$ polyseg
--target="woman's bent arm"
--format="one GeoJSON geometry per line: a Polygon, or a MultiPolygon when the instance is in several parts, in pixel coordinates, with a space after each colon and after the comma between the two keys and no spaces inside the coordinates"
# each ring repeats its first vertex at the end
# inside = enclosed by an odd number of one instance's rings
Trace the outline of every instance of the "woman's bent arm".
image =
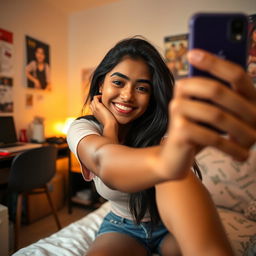
{"type": "Polygon", "coordinates": [[[153,186],[157,183],[167,180],[159,174],[156,167],[159,153],[161,149],[160,146],[149,147],[140,149],[127,147],[122,145],[110,143],[108,138],[95,135],[90,135],[81,140],[78,145],[78,154],[82,164],[96,175],[102,179],[104,183],[113,189],[115,189],[126,192],[133,192],[145,189],[153,186]]]}

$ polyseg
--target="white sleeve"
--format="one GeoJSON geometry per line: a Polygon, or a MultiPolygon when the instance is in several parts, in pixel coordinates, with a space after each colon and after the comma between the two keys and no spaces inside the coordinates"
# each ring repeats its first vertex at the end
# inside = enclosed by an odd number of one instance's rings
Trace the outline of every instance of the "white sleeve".
{"type": "Polygon", "coordinates": [[[67,136],[67,142],[71,151],[73,152],[77,159],[80,165],[81,169],[83,175],[85,180],[91,180],[94,176],[93,174],[82,165],[80,160],[77,154],[77,147],[81,139],[82,139],[87,136],[92,135],[101,135],[101,126],[96,123],[95,122],[84,119],[80,119],[78,120],[74,120],[71,124],[68,131],[67,136]]]}
{"type": "Polygon", "coordinates": [[[26,71],[29,72],[35,72],[36,70],[36,62],[34,61],[32,61],[28,63],[26,67],[26,71]]]}

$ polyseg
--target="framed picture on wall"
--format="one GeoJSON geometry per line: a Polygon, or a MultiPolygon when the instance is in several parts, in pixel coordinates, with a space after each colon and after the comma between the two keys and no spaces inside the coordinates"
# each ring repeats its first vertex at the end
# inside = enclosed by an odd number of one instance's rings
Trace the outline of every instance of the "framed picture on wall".
{"type": "MultiPolygon", "coordinates": [[[[83,103],[85,102],[88,96],[90,86],[91,78],[92,75],[95,69],[96,68],[83,68],[81,72],[81,81],[82,87],[81,86],[82,92],[81,94],[82,96],[83,103]]],[[[84,109],[84,115],[89,114],[91,113],[89,108],[90,107],[86,105],[84,109]]]]}
{"type": "Polygon", "coordinates": [[[254,83],[254,84],[256,88],[256,14],[249,16],[249,28],[248,30],[249,34],[249,38],[248,57],[248,64],[247,69],[248,73],[252,79],[254,83]]]}
{"type": "Polygon", "coordinates": [[[30,88],[45,90],[50,90],[51,88],[50,77],[50,49],[49,45],[33,38],[28,36],[26,36],[26,43],[27,59],[25,71],[26,76],[27,80],[27,87],[30,88]]]}
{"type": "Polygon", "coordinates": [[[13,79],[9,77],[4,77],[0,76],[0,113],[9,113],[13,112],[13,106],[14,106],[12,94],[13,94],[13,79]]]}
{"type": "Polygon", "coordinates": [[[186,55],[188,50],[188,34],[182,34],[178,35],[170,36],[164,38],[165,57],[167,65],[172,72],[176,80],[177,79],[182,78],[187,76],[189,71],[188,67],[188,63],[186,55]]]}

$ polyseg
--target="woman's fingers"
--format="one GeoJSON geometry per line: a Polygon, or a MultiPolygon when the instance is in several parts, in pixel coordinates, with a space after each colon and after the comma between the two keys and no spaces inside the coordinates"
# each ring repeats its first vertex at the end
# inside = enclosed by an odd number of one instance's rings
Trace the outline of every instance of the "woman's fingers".
{"type": "Polygon", "coordinates": [[[179,115],[184,117],[188,120],[191,120],[197,123],[203,123],[207,124],[224,131],[228,133],[237,143],[244,147],[250,148],[256,141],[256,130],[251,127],[244,122],[241,122],[239,119],[215,105],[205,102],[201,101],[193,100],[189,98],[177,98],[173,100],[171,108],[172,116],[174,117],[179,115]]]}
{"type": "Polygon", "coordinates": [[[104,125],[111,123],[116,122],[116,120],[114,116],[105,106],[101,101],[102,96],[100,95],[95,95],[93,99],[90,104],[90,108],[92,112],[92,113],[98,120],[99,121],[104,125]]]}
{"type": "Polygon", "coordinates": [[[235,159],[239,161],[244,161],[248,158],[249,154],[248,148],[244,147],[232,140],[224,137],[215,131],[211,130],[192,122],[181,116],[180,116],[174,120],[171,125],[171,133],[168,135],[172,137],[172,140],[176,140],[176,144],[183,145],[195,145],[208,146],[212,146],[230,155],[235,159]]]}
{"type": "Polygon", "coordinates": [[[98,109],[100,103],[101,95],[98,95],[94,96],[94,97],[90,104],[90,108],[93,113],[98,109]]]}
{"type": "Polygon", "coordinates": [[[248,101],[245,97],[243,97],[233,90],[223,85],[219,82],[215,80],[206,78],[192,77],[194,78],[183,79],[178,82],[175,89],[175,96],[178,97],[195,98],[207,100],[213,102],[224,109],[232,113],[236,116],[243,120],[253,127],[256,128],[256,107],[255,102],[248,101]]]}
{"type": "Polygon", "coordinates": [[[179,80],[175,87],[174,98],[170,105],[170,119],[169,134],[176,145],[182,145],[186,148],[192,147],[196,148],[198,147],[213,146],[241,161],[246,160],[249,154],[250,147],[256,142],[256,91],[250,79],[242,68],[236,64],[230,62],[219,58],[211,54],[201,50],[196,49],[188,52],[188,59],[191,64],[200,69],[206,71],[219,78],[221,80],[212,79],[204,77],[195,77],[179,80]],[[214,130],[206,126],[202,125],[202,122],[227,132],[227,136],[223,136],[214,130]],[[225,81],[231,85],[231,88],[221,83],[220,80],[225,81]]]}
{"type": "Polygon", "coordinates": [[[196,67],[200,69],[208,72],[223,80],[224,80],[231,84],[234,90],[237,91],[248,99],[255,102],[256,100],[256,91],[254,87],[250,78],[243,69],[243,68],[238,65],[226,60],[219,58],[214,55],[202,50],[195,49],[188,52],[188,59],[191,64],[196,67]]]}

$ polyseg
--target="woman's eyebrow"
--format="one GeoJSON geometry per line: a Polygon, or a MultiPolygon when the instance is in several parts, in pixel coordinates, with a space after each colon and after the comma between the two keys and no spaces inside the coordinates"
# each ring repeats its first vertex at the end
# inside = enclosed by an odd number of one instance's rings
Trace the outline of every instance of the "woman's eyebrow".
{"type": "MultiPolygon", "coordinates": [[[[116,73],[111,74],[111,76],[109,77],[118,76],[127,80],[130,81],[131,79],[127,76],[119,72],[114,72],[116,73]]],[[[143,83],[148,83],[150,85],[152,84],[150,80],[144,79],[139,79],[137,80],[136,81],[136,82],[143,83]]]]}
{"type": "Polygon", "coordinates": [[[113,76],[118,76],[127,80],[129,80],[131,79],[127,76],[119,72],[114,72],[116,73],[111,74],[111,78],[113,76]]]}
{"type": "Polygon", "coordinates": [[[146,79],[137,79],[139,80],[135,80],[139,83],[146,83],[150,85],[152,85],[151,81],[146,79]]]}

